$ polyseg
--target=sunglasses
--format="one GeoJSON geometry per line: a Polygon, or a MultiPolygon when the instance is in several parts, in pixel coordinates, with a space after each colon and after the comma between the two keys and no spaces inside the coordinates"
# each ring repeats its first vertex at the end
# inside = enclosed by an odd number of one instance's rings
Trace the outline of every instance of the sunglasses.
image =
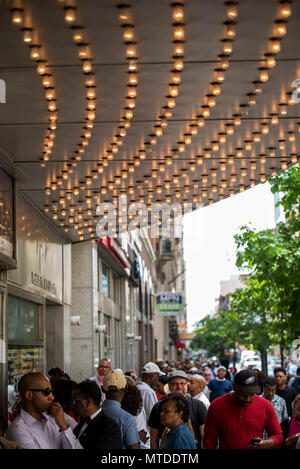
{"type": "Polygon", "coordinates": [[[53,389],[47,388],[45,389],[29,389],[30,391],[35,392],[40,392],[45,396],[50,396],[48,395],[53,394],[53,389]]]}

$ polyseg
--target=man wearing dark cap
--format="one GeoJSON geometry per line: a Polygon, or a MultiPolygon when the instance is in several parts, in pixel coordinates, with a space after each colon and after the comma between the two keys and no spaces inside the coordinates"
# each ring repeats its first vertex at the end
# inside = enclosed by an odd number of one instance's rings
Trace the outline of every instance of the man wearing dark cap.
{"type": "Polygon", "coordinates": [[[278,448],[282,445],[283,439],[281,428],[274,409],[271,403],[267,400],[257,395],[258,389],[258,385],[255,372],[251,370],[241,370],[235,376],[233,387],[233,392],[220,397],[213,401],[209,407],[204,430],[204,449],[273,449],[278,448]],[[263,441],[263,432],[265,428],[269,438],[263,441]]]}
{"type": "MultiPolygon", "coordinates": [[[[204,425],[208,408],[200,400],[193,398],[187,394],[188,388],[188,377],[184,370],[174,370],[168,374],[168,385],[171,393],[181,393],[188,399],[189,405],[189,414],[191,426],[194,432],[195,441],[197,445],[197,449],[201,449],[201,443],[204,433],[204,425]]],[[[164,425],[161,424],[160,419],[161,408],[164,401],[163,397],[157,404],[155,404],[151,412],[148,424],[150,428],[151,445],[151,449],[158,449],[160,440],[164,430],[164,425]]]]}

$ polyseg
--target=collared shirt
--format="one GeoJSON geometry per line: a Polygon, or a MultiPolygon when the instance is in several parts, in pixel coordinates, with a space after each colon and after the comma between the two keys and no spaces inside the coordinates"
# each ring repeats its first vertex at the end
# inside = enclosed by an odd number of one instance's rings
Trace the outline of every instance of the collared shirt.
{"type": "Polygon", "coordinates": [[[146,413],[147,421],[148,422],[151,412],[154,406],[158,401],[155,391],[146,383],[142,382],[137,385],[137,387],[140,391],[143,402],[144,408],[146,413]]]}
{"type": "Polygon", "coordinates": [[[132,445],[139,443],[140,439],[138,433],[137,426],[134,417],[128,412],[121,408],[121,404],[114,400],[106,399],[102,407],[103,411],[120,425],[121,433],[122,435],[123,449],[125,449],[132,445]]]}
{"type": "Polygon", "coordinates": [[[203,391],[202,392],[195,396],[194,397],[194,398],[199,400],[203,402],[207,409],[210,405],[210,401],[209,400],[206,396],[203,391]]]}
{"type": "Polygon", "coordinates": [[[73,433],[73,432],[70,426],[64,431],[59,431],[59,428],[55,421],[51,416],[42,414],[41,421],[38,420],[33,417],[22,408],[19,415],[11,424],[7,432],[7,437],[9,440],[16,441],[23,449],[82,449],[82,447],[78,440],[73,433]]]}
{"type": "MultiPolygon", "coordinates": [[[[85,422],[81,428],[78,435],[78,440],[82,434],[87,427],[88,426],[88,422],[85,422]]],[[[100,415],[101,409],[101,408],[99,408],[95,413],[90,416],[90,420],[93,420],[99,413],[100,415]]]]}

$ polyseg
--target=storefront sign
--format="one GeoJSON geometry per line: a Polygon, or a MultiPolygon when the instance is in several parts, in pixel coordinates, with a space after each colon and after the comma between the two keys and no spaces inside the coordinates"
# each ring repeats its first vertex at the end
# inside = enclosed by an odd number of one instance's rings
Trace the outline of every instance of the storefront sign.
{"type": "Polygon", "coordinates": [[[157,314],[161,316],[168,316],[179,315],[183,314],[183,302],[181,293],[167,292],[160,292],[156,294],[157,314]]]}
{"type": "Polygon", "coordinates": [[[33,272],[31,272],[31,281],[34,285],[44,289],[51,292],[52,293],[56,294],[56,288],[55,283],[51,281],[46,279],[40,275],[33,272]]]}

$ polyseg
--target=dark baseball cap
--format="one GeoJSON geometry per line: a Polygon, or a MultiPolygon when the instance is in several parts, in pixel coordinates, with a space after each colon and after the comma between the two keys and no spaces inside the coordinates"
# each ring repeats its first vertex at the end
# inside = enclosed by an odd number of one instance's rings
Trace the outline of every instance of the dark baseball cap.
{"type": "Polygon", "coordinates": [[[246,369],[240,371],[235,375],[234,382],[235,385],[238,386],[240,392],[243,393],[253,393],[259,392],[257,377],[256,373],[255,372],[251,370],[246,369]]]}

